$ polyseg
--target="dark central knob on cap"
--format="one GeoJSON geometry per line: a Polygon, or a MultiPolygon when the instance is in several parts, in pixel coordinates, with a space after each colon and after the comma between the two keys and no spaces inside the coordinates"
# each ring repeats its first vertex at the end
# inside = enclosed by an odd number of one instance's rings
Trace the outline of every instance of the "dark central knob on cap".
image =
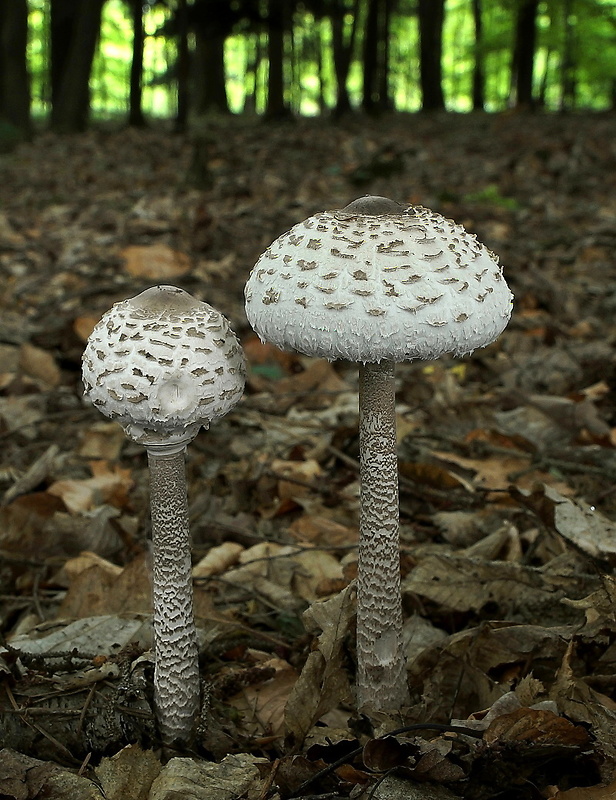
{"type": "Polygon", "coordinates": [[[398,214],[402,213],[405,207],[399,203],[388,198],[379,196],[366,196],[354,200],[341,210],[341,213],[369,215],[381,215],[398,214]]]}

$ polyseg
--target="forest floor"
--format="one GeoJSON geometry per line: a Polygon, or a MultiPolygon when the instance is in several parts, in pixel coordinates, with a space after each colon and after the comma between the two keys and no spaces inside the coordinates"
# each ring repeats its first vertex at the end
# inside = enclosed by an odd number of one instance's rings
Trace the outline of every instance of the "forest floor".
{"type": "Polygon", "coordinates": [[[273,125],[239,119],[219,120],[185,138],[158,129],[91,132],[63,138],[45,134],[0,159],[0,633],[0,798],[253,800],[372,798],[605,800],[616,796],[616,207],[616,116],[502,114],[352,118],[337,124],[313,120],[273,125]],[[357,373],[352,365],[323,363],[259,344],[243,313],[243,284],[260,253],[277,235],[318,210],[340,207],[368,192],[427,206],[461,223],[498,254],[516,299],[512,323],[496,343],[468,359],[402,364],[397,371],[403,601],[411,704],[375,729],[354,711],[353,585],[358,521],[357,373]],[[212,698],[193,753],[160,758],[151,704],[148,476],[145,453],[82,399],[80,360],[86,338],[103,311],[155,283],[174,283],[212,304],[230,319],[246,350],[249,366],[246,394],[234,411],[190,444],[187,455],[197,617],[201,633],[203,677],[212,698]],[[457,730],[412,730],[383,738],[388,729],[439,723],[457,730]]]}

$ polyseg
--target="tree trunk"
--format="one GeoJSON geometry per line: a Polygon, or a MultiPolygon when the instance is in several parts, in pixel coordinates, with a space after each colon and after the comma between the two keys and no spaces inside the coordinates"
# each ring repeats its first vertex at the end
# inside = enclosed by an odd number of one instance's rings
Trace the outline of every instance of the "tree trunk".
{"type": "Polygon", "coordinates": [[[522,0],[517,10],[515,37],[512,64],[512,76],[514,80],[515,92],[515,107],[524,107],[532,109],[533,105],[533,78],[536,36],[536,19],[539,0],[522,0]]]}
{"type": "Polygon", "coordinates": [[[445,0],[419,0],[418,10],[419,18],[420,50],[420,78],[422,98],[422,110],[427,111],[443,110],[445,106],[442,88],[442,40],[445,0]]]}
{"type": "Polygon", "coordinates": [[[379,42],[377,51],[378,65],[377,73],[378,77],[378,109],[384,111],[391,110],[393,107],[389,94],[389,74],[390,40],[391,0],[379,0],[379,16],[378,20],[379,34],[379,42]]]}
{"type": "Polygon", "coordinates": [[[225,35],[206,36],[197,31],[196,38],[193,75],[195,83],[194,96],[196,113],[206,114],[209,112],[230,113],[226,86],[225,55],[225,43],[226,39],[225,35]]]}
{"type": "Polygon", "coordinates": [[[349,35],[345,38],[345,18],[347,11],[343,0],[334,0],[331,19],[332,33],[332,52],[336,82],[336,101],[335,114],[340,115],[348,112],[352,109],[347,84],[350,67],[355,45],[358,24],[359,8],[359,0],[355,0],[352,13],[353,19],[349,35]]]}
{"type": "Polygon", "coordinates": [[[268,92],[266,108],[266,117],[272,119],[286,118],[291,114],[285,99],[284,84],[284,64],[285,60],[284,45],[285,15],[286,0],[269,0],[268,19],[268,59],[269,63],[268,82],[268,92]]]}
{"type": "Polygon", "coordinates": [[[190,98],[190,66],[189,62],[190,58],[188,38],[188,11],[187,0],[179,0],[176,16],[177,28],[177,59],[176,63],[177,83],[177,108],[174,128],[176,133],[183,133],[187,128],[190,98]]]}
{"type": "Polygon", "coordinates": [[[563,10],[564,22],[564,34],[563,49],[561,63],[561,99],[560,104],[561,110],[574,110],[576,103],[576,72],[574,51],[575,29],[573,20],[575,12],[574,5],[574,0],[564,0],[563,10]]]}
{"type": "Polygon", "coordinates": [[[60,90],[68,56],[73,38],[80,3],[69,0],[50,0],[50,78],[52,107],[57,104],[60,94],[60,90]]]}
{"type": "Polygon", "coordinates": [[[482,0],[473,0],[473,15],[475,35],[475,49],[474,53],[475,57],[473,72],[472,96],[473,110],[483,110],[485,106],[485,84],[484,61],[482,48],[483,44],[482,0]]]}
{"type": "Polygon", "coordinates": [[[28,10],[26,0],[0,0],[0,118],[16,128],[20,135],[26,137],[30,134],[31,127],[30,110],[30,85],[26,59],[26,53],[28,33],[28,10]]]}
{"type": "Polygon", "coordinates": [[[143,5],[142,0],[131,0],[131,7],[133,31],[133,46],[130,76],[129,109],[129,125],[142,128],[145,124],[142,108],[142,89],[143,67],[144,37],[143,14],[143,5]]]}
{"type": "Polygon", "coordinates": [[[363,85],[362,108],[368,113],[373,113],[377,110],[379,97],[378,92],[379,83],[378,76],[379,19],[379,0],[367,0],[367,13],[364,32],[363,49],[363,85]]]}
{"type": "Polygon", "coordinates": [[[90,107],[90,94],[89,83],[93,59],[100,31],[102,8],[105,0],[80,0],[73,22],[73,29],[67,54],[60,59],[63,66],[62,72],[52,109],[52,128],[64,132],[74,132],[84,130],[88,122],[90,107]]]}

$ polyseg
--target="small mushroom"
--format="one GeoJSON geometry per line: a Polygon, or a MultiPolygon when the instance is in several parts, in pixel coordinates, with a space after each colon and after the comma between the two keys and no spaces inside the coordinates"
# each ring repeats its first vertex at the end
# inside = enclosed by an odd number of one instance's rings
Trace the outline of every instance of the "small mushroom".
{"type": "Polygon", "coordinates": [[[493,341],[504,330],[512,312],[512,298],[496,256],[457,223],[423,207],[402,205],[387,198],[369,196],[358,199],[341,210],[316,214],[283,234],[262,254],[252,271],[245,289],[247,319],[261,339],[311,356],[359,362],[360,464],[361,495],[357,593],[357,688],[359,709],[378,711],[396,710],[409,699],[402,648],[402,620],[399,559],[399,527],[394,368],[395,362],[414,359],[434,359],[446,353],[461,357],[493,341]]]}
{"type": "Polygon", "coordinates": [[[245,366],[242,350],[226,319],[209,305],[172,286],[155,286],[128,300],[115,304],[102,318],[89,337],[83,356],[83,379],[86,395],[102,413],[121,424],[128,437],[146,447],[150,472],[153,581],[153,622],[155,655],[154,698],[161,736],[166,745],[189,742],[200,706],[200,691],[197,638],[194,620],[187,493],[184,458],[186,446],[200,430],[228,412],[240,399],[244,386],[245,366]]]}

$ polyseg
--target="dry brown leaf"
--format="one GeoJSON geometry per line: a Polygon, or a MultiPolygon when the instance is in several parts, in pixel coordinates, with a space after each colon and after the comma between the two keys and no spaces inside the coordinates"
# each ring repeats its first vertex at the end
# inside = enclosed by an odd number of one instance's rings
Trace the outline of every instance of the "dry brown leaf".
{"type": "Polygon", "coordinates": [[[437,464],[402,461],[399,464],[399,471],[402,476],[420,485],[425,485],[438,490],[460,489],[464,489],[468,491],[474,491],[472,484],[461,476],[456,474],[443,466],[437,464]]]}
{"type": "Polygon", "coordinates": [[[33,462],[24,474],[20,476],[10,488],[5,493],[2,499],[2,505],[7,504],[20,495],[24,494],[34,489],[46,479],[54,467],[56,458],[60,452],[59,445],[52,444],[33,462]]]}
{"type": "Polygon", "coordinates": [[[97,323],[100,321],[101,315],[99,314],[83,314],[74,319],[73,324],[73,331],[81,342],[85,344],[97,323]]]}
{"type": "Polygon", "coordinates": [[[50,387],[56,388],[60,385],[62,378],[60,369],[51,353],[28,343],[24,343],[20,348],[19,365],[22,371],[27,375],[40,381],[50,387]]]}
{"type": "Polygon", "coordinates": [[[552,800],[613,800],[616,796],[616,781],[608,785],[597,785],[593,787],[576,788],[563,791],[557,791],[552,800]]]}
{"type": "Polygon", "coordinates": [[[228,541],[218,546],[211,548],[205,556],[193,567],[192,572],[193,579],[203,578],[224,573],[229,567],[237,563],[241,554],[244,550],[243,546],[234,542],[228,541]]]}
{"type": "Polygon", "coordinates": [[[105,800],[147,800],[151,786],[156,777],[160,774],[162,767],[160,760],[152,750],[143,750],[139,745],[130,744],[111,757],[102,759],[95,771],[104,793],[105,800]]]}
{"type": "Polygon", "coordinates": [[[410,755],[417,755],[417,748],[409,742],[401,742],[394,736],[384,736],[377,738],[371,739],[364,745],[362,758],[364,765],[372,771],[381,772],[385,772],[405,763],[410,755]]]}
{"type": "Polygon", "coordinates": [[[480,611],[488,604],[493,604],[502,614],[531,622],[538,614],[562,616],[555,601],[570,594],[578,593],[580,589],[579,578],[565,573],[561,576],[511,562],[494,561],[449,554],[433,554],[421,559],[417,565],[403,581],[403,591],[421,595],[447,608],[459,611],[480,611]]]}
{"type": "Polygon", "coordinates": [[[119,459],[122,448],[126,442],[126,436],[118,423],[112,422],[98,422],[83,431],[77,451],[81,457],[93,460],[98,459],[105,461],[115,461],[119,459]]]}
{"type": "Polygon", "coordinates": [[[555,745],[564,747],[583,748],[589,744],[590,739],[587,731],[582,726],[574,724],[567,719],[547,710],[520,708],[508,713],[499,715],[490,724],[484,734],[483,739],[486,744],[491,745],[498,743],[519,743],[524,742],[543,745],[555,745]]]}
{"type": "Polygon", "coordinates": [[[68,581],[68,586],[74,580],[83,572],[93,566],[96,566],[106,573],[113,579],[122,573],[123,569],[122,567],[107,560],[95,553],[87,551],[83,551],[78,557],[67,560],[61,571],[61,576],[68,581]]]}
{"type": "Polygon", "coordinates": [[[157,778],[153,782],[148,800],[178,800],[182,798],[193,800],[235,800],[241,797],[259,797],[262,790],[259,765],[267,764],[266,760],[244,753],[227,755],[220,763],[197,761],[190,758],[172,758],[163,768],[157,778]]]}
{"type": "Polygon", "coordinates": [[[86,512],[105,503],[121,508],[126,506],[128,494],[133,484],[130,470],[100,460],[89,462],[94,477],[87,479],[68,479],[56,481],[48,487],[47,492],[52,495],[61,498],[69,511],[76,514],[86,512]]]}
{"type": "Polygon", "coordinates": [[[293,522],[289,527],[289,532],[300,540],[306,541],[315,544],[331,546],[345,546],[356,543],[358,538],[358,530],[341,524],[327,517],[320,515],[311,515],[305,514],[293,522]]]}
{"type": "Polygon", "coordinates": [[[291,590],[293,575],[297,566],[293,559],[298,550],[294,547],[284,546],[273,543],[263,542],[239,553],[239,566],[225,573],[225,580],[263,597],[276,608],[297,611],[304,603],[291,590]]]}
{"type": "Polygon", "coordinates": [[[176,278],[187,274],[191,269],[191,262],[187,255],[175,250],[164,244],[154,244],[152,245],[134,245],[124,248],[120,253],[125,263],[125,269],[132,277],[158,280],[176,278]]]}
{"type": "Polygon", "coordinates": [[[553,486],[535,484],[530,492],[516,487],[511,487],[511,495],[519,502],[532,510],[546,526],[557,532],[563,539],[591,557],[606,560],[616,561],[616,524],[592,506],[581,500],[572,500],[562,495],[553,486]]]}
{"type": "Polygon", "coordinates": [[[321,587],[336,585],[343,577],[342,567],[338,559],[330,553],[319,550],[306,549],[296,555],[293,560],[297,566],[293,579],[293,587],[298,596],[309,602],[315,601],[321,596],[320,591],[321,587]]]}
{"type": "Polygon", "coordinates": [[[270,469],[274,476],[279,478],[278,485],[278,496],[280,500],[300,498],[305,497],[314,491],[310,485],[315,483],[323,474],[323,470],[317,461],[313,459],[308,459],[301,461],[288,461],[276,459],[271,462],[270,469]]]}
{"type": "Polygon", "coordinates": [[[297,672],[284,660],[277,658],[273,658],[263,662],[259,666],[265,669],[269,667],[275,670],[275,675],[262,683],[250,685],[229,700],[229,703],[242,713],[244,720],[243,724],[251,729],[254,735],[281,736],[283,731],[285,716],[285,707],[297,680],[297,672]]]}
{"type": "Polygon", "coordinates": [[[350,586],[329,600],[313,603],[303,616],[305,626],[308,632],[319,634],[289,698],[285,711],[286,740],[293,749],[300,747],[309,731],[324,714],[337,706],[340,701],[348,697],[350,691],[348,678],[343,663],[344,641],[355,613],[354,588],[350,586]]]}
{"type": "Polygon", "coordinates": [[[107,567],[94,562],[87,568],[75,574],[58,612],[58,617],[83,618],[105,614],[138,613],[151,613],[151,590],[150,573],[145,556],[141,556],[117,573],[107,567]]]}
{"type": "Polygon", "coordinates": [[[51,774],[60,771],[61,767],[49,761],[43,762],[7,748],[0,750],[0,796],[5,797],[9,800],[30,800],[38,796],[41,790],[47,782],[51,774]]]}
{"type": "Polygon", "coordinates": [[[593,690],[583,679],[576,676],[571,665],[575,652],[574,645],[571,641],[564,655],[554,683],[549,692],[549,697],[556,702],[560,711],[573,721],[586,723],[591,727],[597,750],[604,756],[600,764],[601,778],[606,782],[613,782],[616,778],[616,703],[612,699],[593,690]]]}

